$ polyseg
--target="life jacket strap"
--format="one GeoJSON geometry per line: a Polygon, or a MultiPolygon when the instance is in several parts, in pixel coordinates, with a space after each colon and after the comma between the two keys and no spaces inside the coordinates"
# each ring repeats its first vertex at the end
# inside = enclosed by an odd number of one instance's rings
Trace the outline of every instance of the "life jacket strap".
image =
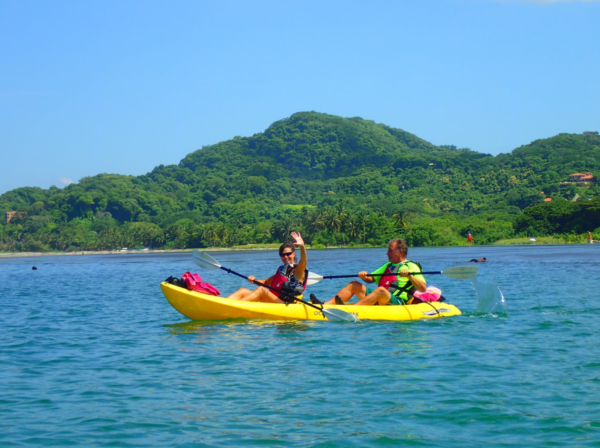
{"type": "Polygon", "coordinates": [[[392,295],[401,300],[402,300],[402,302],[406,304],[412,297],[412,293],[411,288],[412,290],[417,289],[412,284],[409,279],[406,284],[402,287],[400,287],[396,284],[391,284],[390,287],[392,287],[396,288],[396,290],[392,295]],[[407,296],[406,300],[405,300],[400,297],[404,292],[407,292],[407,296]]]}

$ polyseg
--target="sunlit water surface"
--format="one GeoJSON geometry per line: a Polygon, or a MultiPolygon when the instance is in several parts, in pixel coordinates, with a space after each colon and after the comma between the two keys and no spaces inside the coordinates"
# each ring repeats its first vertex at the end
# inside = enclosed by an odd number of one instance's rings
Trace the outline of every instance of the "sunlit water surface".
{"type": "MultiPolygon", "coordinates": [[[[368,322],[338,324],[325,322],[191,322],[173,310],[160,291],[159,283],[167,277],[191,270],[228,294],[248,282],[221,271],[201,271],[191,263],[191,254],[137,254],[0,259],[0,446],[288,446],[292,447],[391,446],[600,446],[600,245],[529,247],[411,248],[410,258],[422,262],[424,270],[441,270],[484,255],[490,261],[480,265],[479,280],[498,283],[507,300],[509,315],[475,315],[476,295],[470,282],[429,275],[428,283],[442,288],[445,296],[465,313],[460,317],[415,322],[368,322]]],[[[379,267],[385,260],[385,249],[309,251],[309,269],[319,274],[350,274],[379,267]]],[[[279,262],[276,251],[212,253],[222,265],[260,278],[270,276],[279,262]]],[[[325,280],[310,289],[321,298],[329,298],[344,284],[344,280],[325,280]]]]}

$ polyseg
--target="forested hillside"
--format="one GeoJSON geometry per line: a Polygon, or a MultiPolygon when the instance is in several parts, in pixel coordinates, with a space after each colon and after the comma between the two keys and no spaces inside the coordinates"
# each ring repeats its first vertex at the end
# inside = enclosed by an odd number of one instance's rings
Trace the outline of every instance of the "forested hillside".
{"type": "Polygon", "coordinates": [[[541,203],[550,196],[553,205],[578,197],[577,205],[600,195],[598,184],[587,186],[561,185],[571,173],[591,171],[596,177],[600,172],[600,137],[597,132],[562,134],[517,148],[512,153],[493,156],[451,146],[435,146],[407,132],[358,118],[344,118],[307,111],[274,123],[265,132],[243,138],[239,137],[194,151],[176,165],[162,165],[140,177],[106,174],[89,177],[62,189],[19,188],[0,195],[0,212],[21,211],[0,224],[0,250],[85,250],[133,247],[176,248],[218,246],[281,241],[293,229],[300,229],[312,244],[381,244],[394,235],[404,235],[412,245],[440,245],[463,244],[467,228],[473,232],[476,243],[489,243],[518,234],[535,236],[541,232],[584,232],[600,226],[586,221],[581,207],[569,208],[573,222],[584,219],[578,226],[537,226],[535,213],[522,210],[541,203]]]}

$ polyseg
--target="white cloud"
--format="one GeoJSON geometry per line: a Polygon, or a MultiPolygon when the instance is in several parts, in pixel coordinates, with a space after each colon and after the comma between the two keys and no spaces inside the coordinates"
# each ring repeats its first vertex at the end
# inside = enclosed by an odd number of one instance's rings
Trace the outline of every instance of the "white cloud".
{"type": "Polygon", "coordinates": [[[57,179],[56,187],[57,186],[62,188],[63,187],[71,184],[75,182],[71,179],[63,177],[61,177],[57,179]]]}

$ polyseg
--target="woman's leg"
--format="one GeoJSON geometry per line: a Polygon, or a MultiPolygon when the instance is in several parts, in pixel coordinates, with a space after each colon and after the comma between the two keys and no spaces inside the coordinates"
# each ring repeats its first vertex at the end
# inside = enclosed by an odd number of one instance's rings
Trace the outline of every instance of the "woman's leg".
{"type": "Polygon", "coordinates": [[[237,300],[242,300],[246,297],[252,293],[253,292],[245,288],[241,288],[226,298],[237,300]]]}
{"type": "Polygon", "coordinates": [[[253,291],[248,295],[239,300],[259,302],[273,303],[277,303],[281,304],[285,303],[274,294],[266,288],[262,287],[258,287],[257,289],[253,291]]]}

